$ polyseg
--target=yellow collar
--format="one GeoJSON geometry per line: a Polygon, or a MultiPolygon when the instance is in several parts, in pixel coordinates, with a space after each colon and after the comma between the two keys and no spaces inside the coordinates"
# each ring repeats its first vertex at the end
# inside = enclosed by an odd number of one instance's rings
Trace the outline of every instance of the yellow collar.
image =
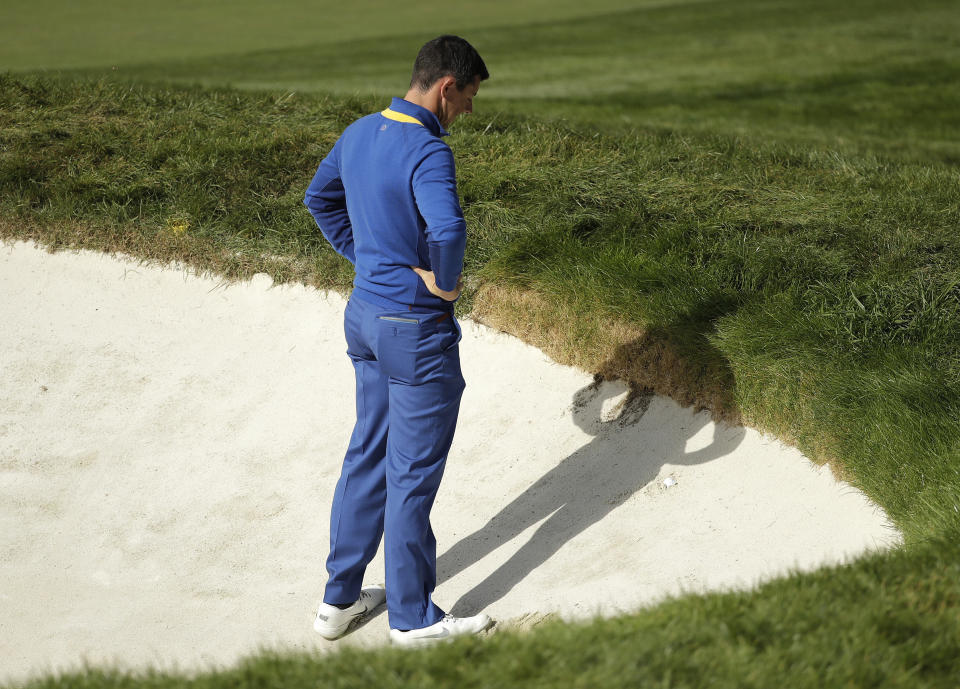
{"type": "Polygon", "coordinates": [[[389,119],[401,122],[417,124],[417,125],[424,126],[420,120],[406,114],[398,112],[388,108],[381,112],[383,116],[389,119]]]}

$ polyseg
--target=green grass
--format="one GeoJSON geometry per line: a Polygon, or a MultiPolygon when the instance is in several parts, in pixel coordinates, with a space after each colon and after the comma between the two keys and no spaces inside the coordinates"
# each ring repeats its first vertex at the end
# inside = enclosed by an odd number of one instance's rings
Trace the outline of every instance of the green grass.
{"type": "MultiPolygon", "coordinates": [[[[109,68],[162,59],[178,60],[229,53],[237,53],[392,36],[401,31],[424,37],[414,48],[439,33],[473,32],[482,27],[505,26],[548,16],[555,20],[657,3],[657,0],[593,0],[588,8],[572,0],[526,0],[521,3],[504,0],[441,2],[411,0],[401,3],[384,0],[352,0],[348,3],[328,1],[274,0],[268,4],[251,0],[166,0],[157,4],[140,0],[108,0],[79,4],[56,0],[5,0],[0,11],[0,70],[53,69],[99,66],[109,68]]],[[[412,55],[404,55],[404,64],[412,61],[412,55]]]]}
{"type": "MultiPolygon", "coordinates": [[[[960,162],[960,143],[955,135],[960,125],[960,17],[955,3],[942,0],[833,2],[829,0],[781,1],[730,0],[656,4],[611,12],[598,6],[595,16],[570,18],[517,17],[511,26],[471,28],[469,38],[485,56],[494,78],[482,86],[477,107],[534,114],[546,120],[565,119],[588,126],[625,130],[653,126],[746,135],[765,134],[781,142],[820,143],[835,149],[890,152],[960,162]]],[[[235,53],[204,58],[121,65],[115,70],[87,70],[93,76],[268,89],[332,93],[394,95],[409,77],[410,56],[431,33],[400,28],[391,35],[235,53]]]]}
{"type": "MultiPolygon", "coordinates": [[[[623,323],[665,347],[692,372],[663,383],[663,391],[778,434],[818,460],[827,460],[886,509],[907,536],[903,549],[811,574],[792,574],[751,593],[692,596],[588,627],[553,624],[524,636],[505,634],[417,654],[344,652],[325,659],[265,654],[229,672],[204,674],[195,685],[348,686],[957,686],[960,682],[960,316],[960,89],[960,15],[949,2],[799,2],[668,4],[571,20],[512,16],[519,23],[464,32],[484,53],[493,77],[477,98],[478,114],[453,126],[461,192],[470,233],[461,314],[490,286],[563,306],[561,355],[581,362],[606,322],[623,323]]],[[[256,273],[348,290],[353,271],[326,244],[300,202],[310,175],[344,126],[402,91],[418,34],[400,12],[392,35],[366,40],[361,33],[302,47],[48,74],[0,77],[0,237],[35,237],[52,246],[79,246],[189,262],[232,278],[256,273]]],[[[624,343],[595,369],[620,371],[637,387],[662,384],[646,367],[642,339],[624,343]]],[[[187,679],[89,672],[36,685],[175,686],[187,679]]]]}

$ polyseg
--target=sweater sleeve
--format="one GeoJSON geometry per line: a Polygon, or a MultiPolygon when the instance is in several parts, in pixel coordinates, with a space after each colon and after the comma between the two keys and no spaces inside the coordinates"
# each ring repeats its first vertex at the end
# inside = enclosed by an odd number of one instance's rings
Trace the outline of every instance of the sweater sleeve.
{"type": "Polygon", "coordinates": [[[342,138],[336,142],[333,148],[320,164],[305,194],[304,203],[310,211],[323,235],[336,251],[355,265],[356,261],[352,226],[347,210],[345,190],[340,175],[340,148],[342,138]]]}
{"type": "Polygon", "coordinates": [[[454,289],[462,272],[466,238],[466,227],[459,201],[456,184],[454,157],[449,147],[441,141],[435,141],[414,171],[412,180],[413,192],[418,209],[426,224],[425,232],[431,266],[437,287],[448,292],[454,289]]]}

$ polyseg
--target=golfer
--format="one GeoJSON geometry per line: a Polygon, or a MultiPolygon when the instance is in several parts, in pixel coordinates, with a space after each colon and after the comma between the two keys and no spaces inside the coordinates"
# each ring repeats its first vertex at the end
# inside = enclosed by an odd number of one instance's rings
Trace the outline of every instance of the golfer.
{"type": "Polygon", "coordinates": [[[460,619],[447,614],[431,600],[436,581],[436,544],[429,517],[452,441],[464,386],[458,352],[461,330],[452,308],[461,291],[466,228],[458,197],[452,151],[443,140],[448,126],[462,113],[472,113],[472,101],[488,72],[477,51],[462,38],[445,34],[425,44],[416,57],[409,91],[383,111],[363,117],[348,126],[317,170],[303,200],[329,243],[354,265],[356,274],[344,318],[347,352],[355,368],[357,418],[334,494],[330,522],[330,549],[326,564],[329,576],[313,627],[330,640],[344,634],[353,620],[386,601],[392,642],[403,645],[416,645],[485,629],[491,622],[485,614],[460,619]],[[384,538],[385,588],[361,588],[366,568],[384,538]]]}

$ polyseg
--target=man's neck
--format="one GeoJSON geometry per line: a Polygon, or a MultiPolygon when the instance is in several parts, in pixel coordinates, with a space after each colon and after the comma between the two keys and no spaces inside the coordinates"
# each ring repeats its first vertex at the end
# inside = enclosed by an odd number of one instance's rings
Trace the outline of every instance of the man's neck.
{"type": "Polygon", "coordinates": [[[404,100],[425,108],[435,115],[439,117],[439,101],[437,89],[431,89],[425,92],[421,91],[416,88],[411,88],[404,97],[404,100]]]}

